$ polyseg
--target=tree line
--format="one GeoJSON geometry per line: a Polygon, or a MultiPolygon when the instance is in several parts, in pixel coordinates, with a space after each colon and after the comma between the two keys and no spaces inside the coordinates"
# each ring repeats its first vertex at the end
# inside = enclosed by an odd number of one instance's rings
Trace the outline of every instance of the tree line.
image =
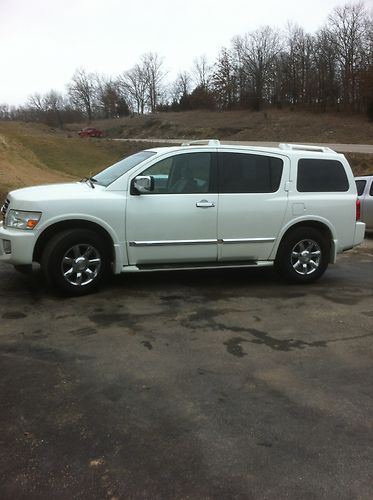
{"type": "Polygon", "coordinates": [[[157,53],[150,52],[141,56],[138,63],[118,76],[112,77],[87,72],[84,68],[77,69],[67,87],[66,93],[62,94],[53,90],[43,95],[36,93],[30,96],[25,106],[15,107],[0,104],[0,119],[39,121],[62,128],[64,123],[106,118],[115,118],[132,114],[154,113],[158,111],[181,111],[197,109],[220,110],[248,109],[259,110],[264,106],[289,107],[323,111],[336,110],[368,113],[369,118],[373,121],[373,18],[362,2],[345,4],[334,9],[322,27],[314,34],[307,33],[302,27],[290,22],[284,32],[268,26],[233,38],[230,46],[222,48],[212,65],[205,56],[196,57],[192,70],[180,72],[174,82],[166,83],[166,72],[163,58],[157,53]]]}

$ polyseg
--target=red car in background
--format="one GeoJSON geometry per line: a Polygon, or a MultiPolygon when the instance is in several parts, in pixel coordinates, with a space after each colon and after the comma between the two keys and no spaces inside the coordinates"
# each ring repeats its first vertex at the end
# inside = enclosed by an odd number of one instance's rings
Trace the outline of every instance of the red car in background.
{"type": "Polygon", "coordinates": [[[88,127],[79,131],[78,134],[81,137],[103,137],[103,132],[96,128],[88,127]]]}

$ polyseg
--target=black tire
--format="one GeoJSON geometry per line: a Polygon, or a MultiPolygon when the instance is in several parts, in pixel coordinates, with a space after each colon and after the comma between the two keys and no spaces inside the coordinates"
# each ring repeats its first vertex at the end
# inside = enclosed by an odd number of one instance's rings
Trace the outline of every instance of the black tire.
{"type": "Polygon", "coordinates": [[[275,267],[284,279],[290,282],[301,284],[314,282],[322,276],[328,267],[330,252],[330,244],[325,238],[317,229],[309,227],[300,227],[291,232],[281,243],[275,261],[275,267]]]}
{"type": "Polygon", "coordinates": [[[94,231],[83,229],[71,229],[57,234],[47,243],[42,256],[41,264],[42,270],[47,281],[51,286],[66,295],[77,296],[93,292],[99,287],[107,276],[110,268],[109,250],[100,237],[94,231]]]}

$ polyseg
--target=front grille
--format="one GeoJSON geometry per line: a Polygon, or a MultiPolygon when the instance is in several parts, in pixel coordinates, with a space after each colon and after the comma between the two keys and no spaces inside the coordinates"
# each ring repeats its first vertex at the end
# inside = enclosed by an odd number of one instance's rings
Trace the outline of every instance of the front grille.
{"type": "Polygon", "coordinates": [[[2,207],[1,208],[1,214],[4,221],[5,219],[5,218],[9,205],[10,202],[9,199],[6,199],[2,207]]]}

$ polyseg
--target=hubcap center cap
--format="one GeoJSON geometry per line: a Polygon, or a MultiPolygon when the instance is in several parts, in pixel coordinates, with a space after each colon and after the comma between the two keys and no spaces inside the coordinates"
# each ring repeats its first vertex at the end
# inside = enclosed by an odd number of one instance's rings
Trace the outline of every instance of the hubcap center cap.
{"type": "Polygon", "coordinates": [[[73,265],[75,271],[77,272],[81,272],[87,269],[87,262],[86,258],[81,256],[81,257],[76,258],[73,265]]]}
{"type": "Polygon", "coordinates": [[[302,263],[307,263],[311,260],[310,252],[306,250],[302,252],[301,253],[300,258],[302,263]]]}

